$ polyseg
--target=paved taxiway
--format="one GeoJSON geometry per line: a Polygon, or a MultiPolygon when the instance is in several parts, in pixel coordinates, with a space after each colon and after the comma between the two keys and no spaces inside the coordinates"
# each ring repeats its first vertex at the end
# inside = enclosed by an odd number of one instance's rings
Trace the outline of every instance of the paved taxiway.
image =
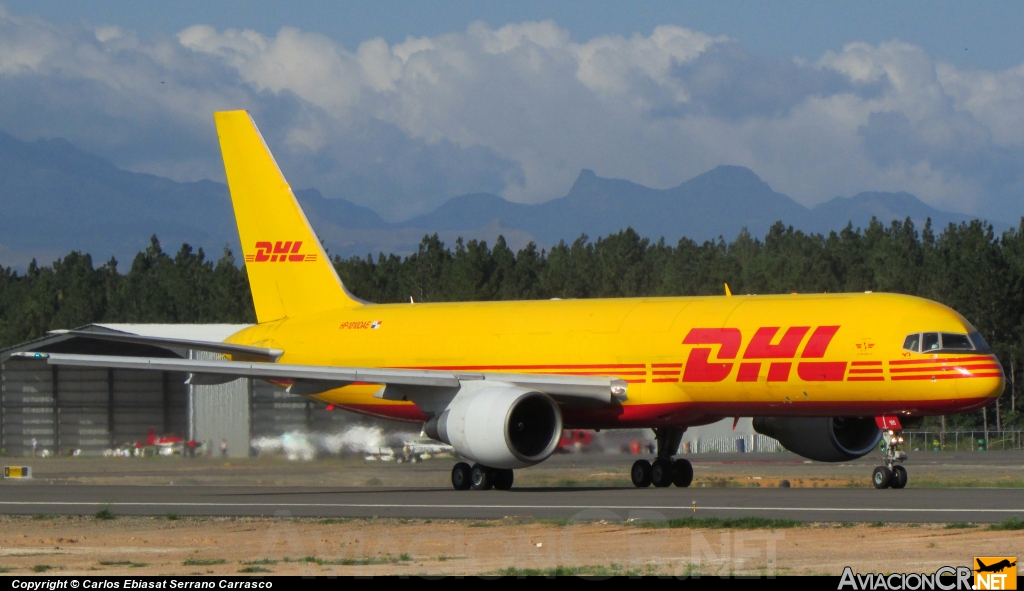
{"type": "Polygon", "coordinates": [[[90,514],[104,508],[121,515],[144,515],[271,516],[499,519],[508,516],[597,520],[654,520],[694,515],[694,502],[697,517],[732,517],[755,516],[813,521],[888,522],[997,522],[1013,517],[1024,518],[1024,495],[1017,489],[919,489],[889,490],[859,489],[752,489],[732,488],[658,489],[608,488],[524,488],[507,491],[459,491],[431,488],[383,488],[184,486],[43,485],[25,482],[0,487],[0,512],[11,514],[90,514]]]}
{"type": "Polygon", "coordinates": [[[539,466],[516,472],[517,487],[510,491],[453,491],[448,484],[452,459],[439,459],[415,464],[331,458],[305,462],[287,462],[280,458],[216,459],[147,458],[143,459],[93,458],[24,459],[33,466],[34,481],[0,481],[0,514],[92,514],[104,508],[121,515],[205,515],[244,516],[393,517],[446,519],[499,519],[506,516],[607,520],[672,518],[691,515],[696,501],[698,516],[791,518],[808,521],[995,522],[1014,517],[1024,520],[1024,496],[1021,488],[983,488],[985,482],[1017,487],[1024,476],[1024,451],[914,453],[910,465],[911,489],[879,491],[869,487],[869,477],[877,458],[868,457],[842,464],[811,463],[790,453],[706,454],[691,455],[701,487],[639,490],[626,486],[629,467],[636,456],[611,454],[559,454],[539,466]],[[780,477],[802,485],[787,489],[775,488],[780,477]],[[777,483],[750,487],[756,478],[777,483]],[[742,486],[713,486],[719,480],[742,486]],[[915,482],[927,484],[913,489],[915,482]]]}

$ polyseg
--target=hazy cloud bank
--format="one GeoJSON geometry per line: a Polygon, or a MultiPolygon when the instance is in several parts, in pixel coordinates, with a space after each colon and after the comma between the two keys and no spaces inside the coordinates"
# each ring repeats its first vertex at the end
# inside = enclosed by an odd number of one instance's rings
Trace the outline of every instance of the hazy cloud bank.
{"type": "Polygon", "coordinates": [[[0,10],[0,128],[26,139],[60,136],[129,168],[184,180],[223,178],[210,112],[230,108],[250,109],[295,187],[316,186],[329,196],[343,196],[396,220],[432,209],[451,196],[474,191],[493,191],[516,201],[535,202],[563,195],[582,168],[656,187],[670,187],[722,163],[751,167],[775,189],[808,204],[865,190],[907,191],[940,208],[1006,219],[1024,214],[1024,65],[999,72],[969,71],[933,61],[922,49],[896,40],[876,46],[856,42],[811,62],[754,56],[735,41],[667,24],[642,37],[607,36],[578,42],[552,22],[510,24],[495,30],[479,23],[465,31],[389,45],[377,38],[350,50],[321,35],[283,27],[276,36],[197,25],[147,42],[117,27],[62,26],[0,10]]]}

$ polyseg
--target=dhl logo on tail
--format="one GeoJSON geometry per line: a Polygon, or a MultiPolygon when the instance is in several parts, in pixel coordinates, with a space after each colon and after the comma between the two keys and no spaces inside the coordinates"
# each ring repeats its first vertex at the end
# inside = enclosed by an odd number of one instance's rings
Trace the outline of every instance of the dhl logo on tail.
{"type": "Polygon", "coordinates": [[[317,260],[317,254],[302,254],[300,252],[303,241],[277,241],[275,244],[268,241],[261,241],[255,243],[256,254],[245,255],[246,262],[313,262],[317,260]]]}

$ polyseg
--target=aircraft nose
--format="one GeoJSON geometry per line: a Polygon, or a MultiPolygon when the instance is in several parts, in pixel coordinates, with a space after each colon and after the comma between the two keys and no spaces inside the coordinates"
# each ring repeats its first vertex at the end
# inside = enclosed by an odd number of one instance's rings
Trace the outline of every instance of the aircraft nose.
{"type": "Polygon", "coordinates": [[[963,376],[956,380],[958,395],[965,399],[996,399],[1002,394],[1005,386],[1005,381],[1001,366],[994,356],[984,362],[978,363],[964,364],[955,369],[963,376]]]}

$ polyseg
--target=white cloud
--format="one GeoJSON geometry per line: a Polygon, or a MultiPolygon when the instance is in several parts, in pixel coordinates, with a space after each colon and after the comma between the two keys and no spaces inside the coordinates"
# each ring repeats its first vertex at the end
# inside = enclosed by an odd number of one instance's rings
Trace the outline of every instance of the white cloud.
{"type": "Polygon", "coordinates": [[[391,44],[372,38],[351,51],[324,36],[284,27],[275,36],[199,25],[146,43],[118,27],[62,27],[0,11],[0,127],[23,137],[62,136],[131,168],[186,178],[222,176],[209,112],[224,108],[250,108],[296,186],[309,186],[374,207],[392,219],[427,211],[458,192],[495,191],[517,201],[533,202],[563,195],[582,168],[656,187],[670,187],[719,164],[747,165],[778,190],[808,204],[865,190],[906,190],[940,207],[1010,219],[1024,213],[1021,172],[1024,161],[1024,65],[999,72],[967,71],[934,61],[923,49],[897,40],[876,45],[854,43],[811,62],[754,56],[733,40],[666,24],[648,35],[600,37],[578,42],[553,22],[510,24],[496,29],[476,22],[465,31],[391,44]]]}

